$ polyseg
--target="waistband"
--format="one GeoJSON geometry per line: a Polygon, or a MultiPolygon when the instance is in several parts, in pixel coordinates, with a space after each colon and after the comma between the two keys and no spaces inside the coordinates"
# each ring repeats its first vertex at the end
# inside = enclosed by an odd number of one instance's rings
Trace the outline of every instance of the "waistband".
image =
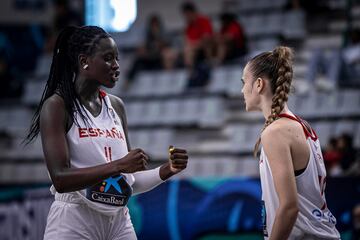
{"type": "Polygon", "coordinates": [[[54,197],[55,199],[55,201],[61,201],[71,203],[82,204],[86,204],[77,194],[73,193],[60,193],[56,192],[54,197]]]}
{"type": "Polygon", "coordinates": [[[70,203],[81,204],[85,205],[90,208],[101,214],[109,216],[113,216],[126,209],[128,207],[119,207],[111,206],[104,204],[100,203],[96,203],[89,200],[84,196],[82,195],[80,191],[71,192],[67,193],[59,193],[55,191],[56,192],[51,191],[54,195],[55,201],[60,201],[70,203]]]}

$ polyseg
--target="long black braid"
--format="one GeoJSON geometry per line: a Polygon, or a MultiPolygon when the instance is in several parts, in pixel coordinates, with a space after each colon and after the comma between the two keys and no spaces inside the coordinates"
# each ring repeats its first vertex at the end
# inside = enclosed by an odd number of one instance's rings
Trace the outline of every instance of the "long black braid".
{"type": "Polygon", "coordinates": [[[78,125],[75,115],[77,112],[85,123],[89,117],[84,114],[84,107],[79,102],[80,98],[76,92],[74,82],[77,76],[79,67],[78,58],[79,54],[84,54],[90,56],[94,53],[95,48],[101,39],[111,37],[102,28],[94,26],[84,26],[82,27],[67,27],[61,31],[57,39],[53,53],[53,57],[48,80],[44,90],[39,104],[32,119],[32,123],[29,132],[24,141],[24,142],[29,143],[33,141],[38,136],[40,129],[40,112],[45,101],[54,94],[57,94],[63,98],[66,111],[72,122],[78,125]]]}

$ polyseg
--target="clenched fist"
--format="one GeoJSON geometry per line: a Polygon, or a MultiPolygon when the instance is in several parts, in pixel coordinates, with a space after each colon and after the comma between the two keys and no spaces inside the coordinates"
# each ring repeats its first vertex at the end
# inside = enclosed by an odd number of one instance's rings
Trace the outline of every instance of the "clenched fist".
{"type": "Polygon", "coordinates": [[[176,148],[172,146],[170,146],[169,149],[169,163],[170,171],[175,174],[180,172],[186,168],[187,167],[188,159],[187,151],[183,149],[176,148]]]}
{"type": "Polygon", "coordinates": [[[145,170],[147,165],[147,162],[149,159],[142,149],[135,149],[130,151],[127,155],[117,161],[121,166],[120,165],[121,172],[126,173],[131,173],[139,171],[145,170]]]}

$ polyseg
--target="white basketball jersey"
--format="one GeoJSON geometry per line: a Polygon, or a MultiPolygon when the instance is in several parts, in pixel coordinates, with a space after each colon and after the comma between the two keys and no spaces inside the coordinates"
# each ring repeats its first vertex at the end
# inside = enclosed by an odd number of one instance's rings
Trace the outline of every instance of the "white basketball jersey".
{"type": "MultiPolygon", "coordinates": [[[[280,117],[286,117],[299,122],[302,126],[304,130],[310,150],[310,157],[305,171],[296,177],[296,184],[297,188],[299,212],[295,224],[291,233],[288,239],[340,239],[340,235],[335,227],[336,220],[327,207],[326,201],[324,193],[326,182],[326,173],[319,141],[317,135],[308,125],[308,124],[298,117],[293,117],[282,113],[280,117]]],[[[271,170],[266,154],[262,147],[259,164],[262,192],[263,208],[262,213],[264,238],[267,239],[270,237],[275,218],[276,212],[279,206],[279,200],[275,188],[271,170]]]]}
{"type": "MultiPolygon", "coordinates": [[[[100,114],[95,117],[87,110],[85,109],[87,115],[89,119],[86,124],[77,113],[75,117],[79,125],[78,127],[74,122],[71,127],[66,136],[69,149],[70,162],[72,168],[81,168],[90,167],[110,162],[110,161],[122,158],[128,153],[127,143],[121,121],[112,106],[109,97],[105,92],[100,91],[100,98],[102,102],[102,106],[100,114]]],[[[106,214],[114,214],[122,207],[108,205],[91,201],[86,198],[86,190],[60,194],[56,192],[54,187],[52,186],[52,192],[57,195],[69,195],[67,196],[58,196],[54,198],[62,198],[73,199],[77,202],[80,200],[85,203],[90,207],[106,214]]],[[[132,174],[121,174],[126,177],[126,181],[131,187],[134,182],[134,178],[132,174]]]]}

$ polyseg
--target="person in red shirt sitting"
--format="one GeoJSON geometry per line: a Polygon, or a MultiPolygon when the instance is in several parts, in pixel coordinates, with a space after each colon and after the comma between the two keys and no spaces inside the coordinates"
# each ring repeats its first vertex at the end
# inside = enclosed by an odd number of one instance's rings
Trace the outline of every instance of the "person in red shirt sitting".
{"type": "Polygon", "coordinates": [[[224,12],[220,16],[221,24],[221,28],[215,39],[216,41],[215,65],[218,65],[229,60],[234,60],[232,59],[238,58],[246,54],[246,40],[243,29],[239,22],[236,20],[236,16],[231,13],[224,12]]]}
{"type": "Polygon", "coordinates": [[[341,162],[342,154],[338,146],[338,142],[339,140],[335,137],[331,137],[327,145],[323,154],[324,163],[327,171],[328,176],[334,176],[341,175],[342,173],[340,162],[341,162]]]}
{"type": "Polygon", "coordinates": [[[193,3],[189,2],[182,3],[182,13],[186,21],[187,25],[185,29],[184,52],[184,63],[186,67],[192,68],[196,62],[208,59],[210,60],[213,46],[213,30],[211,22],[208,17],[202,15],[198,12],[196,7],[193,3]]]}

